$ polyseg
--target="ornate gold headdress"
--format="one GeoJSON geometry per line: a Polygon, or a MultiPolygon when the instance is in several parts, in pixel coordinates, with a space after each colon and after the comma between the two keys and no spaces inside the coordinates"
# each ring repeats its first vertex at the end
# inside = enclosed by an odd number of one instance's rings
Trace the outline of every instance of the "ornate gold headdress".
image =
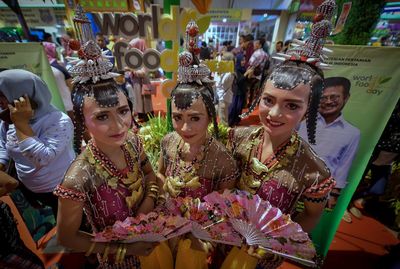
{"type": "Polygon", "coordinates": [[[322,69],[326,69],[330,66],[322,62],[327,58],[326,53],[332,52],[331,50],[324,48],[325,40],[329,35],[332,29],[331,20],[333,16],[336,9],[336,5],[335,0],[325,0],[317,9],[317,11],[313,21],[314,23],[311,29],[311,36],[305,41],[306,42],[294,39],[293,42],[294,48],[288,50],[286,54],[280,53],[276,54],[279,56],[273,58],[283,61],[288,60],[294,60],[306,62],[314,65],[322,69]]]}
{"type": "Polygon", "coordinates": [[[105,56],[106,52],[102,52],[101,48],[96,44],[91,27],[90,22],[81,6],[77,4],[75,16],[73,19],[75,32],[76,32],[78,40],[70,40],[69,45],[72,50],[78,51],[78,58],[69,57],[73,66],[68,70],[74,78],[73,83],[84,83],[90,80],[92,80],[94,84],[102,79],[104,80],[119,76],[119,74],[109,72],[113,69],[113,65],[108,58],[112,58],[112,56],[105,56]]]}
{"type": "Polygon", "coordinates": [[[200,50],[197,45],[198,41],[198,37],[199,29],[196,23],[192,19],[186,27],[186,42],[185,46],[187,51],[185,51],[179,54],[178,80],[179,83],[185,83],[196,82],[201,85],[204,83],[212,83],[213,81],[209,79],[210,69],[204,64],[200,62],[196,55],[200,52],[200,50]]]}

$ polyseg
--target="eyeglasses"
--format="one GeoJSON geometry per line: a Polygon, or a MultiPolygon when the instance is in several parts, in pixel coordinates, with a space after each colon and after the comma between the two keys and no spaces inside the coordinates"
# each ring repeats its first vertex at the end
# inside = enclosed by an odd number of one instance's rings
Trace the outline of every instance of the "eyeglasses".
{"type": "Polygon", "coordinates": [[[321,97],[320,102],[325,102],[329,100],[333,101],[337,101],[339,100],[341,96],[339,95],[326,95],[321,97]]]}

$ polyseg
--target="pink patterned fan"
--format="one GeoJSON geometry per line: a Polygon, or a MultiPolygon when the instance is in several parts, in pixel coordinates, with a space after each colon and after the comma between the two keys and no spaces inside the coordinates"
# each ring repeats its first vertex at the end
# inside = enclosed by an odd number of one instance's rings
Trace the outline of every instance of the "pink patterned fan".
{"type": "Polygon", "coordinates": [[[234,229],[241,234],[247,245],[254,245],[262,248],[270,252],[295,260],[304,264],[313,265],[316,254],[315,248],[308,236],[302,229],[300,225],[292,221],[288,215],[284,215],[279,209],[272,206],[269,202],[262,199],[257,195],[252,195],[243,191],[229,191],[227,190],[223,193],[214,192],[204,197],[204,200],[215,208],[228,218],[234,229]]]}
{"type": "Polygon", "coordinates": [[[192,225],[191,233],[196,237],[203,240],[226,244],[240,246],[242,241],[240,235],[235,231],[230,223],[226,221],[226,218],[217,215],[207,203],[203,203],[198,199],[194,199],[190,197],[183,198],[179,197],[170,200],[166,203],[166,207],[169,211],[170,214],[179,214],[191,221],[192,225]]]}
{"type": "Polygon", "coordinates": [[[191,223],[187,219],[177,216],[167,216],[153,212],[146,215],[142,214],[135,218],[129,217],[122,221],[118,221],[111,227],[107,227],[104,231],[95,234],[94,241],[99,242],[106,242],[117,241],[127,243],[140,241],[153,242],[160,242],[186,233],[191,230],[191,223]]]}

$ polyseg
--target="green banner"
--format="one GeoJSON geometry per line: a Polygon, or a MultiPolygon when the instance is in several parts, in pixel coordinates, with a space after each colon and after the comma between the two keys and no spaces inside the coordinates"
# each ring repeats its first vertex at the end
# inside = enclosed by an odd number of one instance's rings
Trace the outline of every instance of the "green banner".
{"type": "Polygon", "coordinates": [[[61,98],[59,92],[52,70],[45,53],[43,47],[40,43],[0,43],[0,68],[13,69],[23,69],[31,72],[41,77],[50,89],[52,96],[52,104],[61,110],[65,111],[63,103],[61,98]]]}
{"type": "Polygon", "coordinates": [[[335,76],[344,77],[351,81],[350,97],[343,111],[344,118],[351,124],[359,129],[361,133],[361,137],[358,150],[355,158],[352,164],[348,177],[348,185],[343,189],[336,206],[332,212],[325,212],[316,228],[313,232],[313,240],[320,254],[326,255],[342,218],[343,214],[353,195],[360,181],[367,164],[390,116],[400,96],[400,70],[399,66],[400,52],[400,48],[388,47],[331,46],[333,53],[326,62],[334,67],[324,72],[326,77],[331,77],[335,76]]]}

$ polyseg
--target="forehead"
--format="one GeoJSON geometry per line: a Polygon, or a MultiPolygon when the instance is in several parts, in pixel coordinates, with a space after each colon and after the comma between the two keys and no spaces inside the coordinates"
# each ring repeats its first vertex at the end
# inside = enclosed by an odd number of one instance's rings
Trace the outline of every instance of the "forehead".
{"type": "Polygon", "coordinates": [[[198,113],[207,114],[207,110],[202,98],[200,97],[194,101],[194,102],[188,109],[182,110],[181,110],[176,107],[174,102],[172,102],[172,112],[175,113],[189,114],[194,113],[198,113]]]}
{"type": "Polygon", "coordinates": [[[96,110],[96,111],[109,110],[116,109],[122,106],[128,105],[128,103],[127,99],[124,94],[120,91],[118,91],[117,96],[118,94],[118,99],[119,103],[117,106],[113,107],[102,107],[98,105],[94,97],[90,96],[84,98],[84,105],[83,110],[88,112],[90,111],[92,112],[96,110]]]}
{"type": "Polygon", "coordinates": [[[344,90],[342,86],[340,85],[336,85],[338,86],[330,86],[325,88],[323,92],[323,95],[340,94],[343,94],[343,90],[344,90]]]}
{"type": "Polygon", "coordinates": [[[272,81],[268,80],[264,88],[263,94],[272,96],[276,98],[287,99],[297,99],[308,100],[310,93],[311,88],[309,84],[300,84],[293,89],[291,90],[286,90],[278,88],[277,88],[273,85],[272,81]]]}

